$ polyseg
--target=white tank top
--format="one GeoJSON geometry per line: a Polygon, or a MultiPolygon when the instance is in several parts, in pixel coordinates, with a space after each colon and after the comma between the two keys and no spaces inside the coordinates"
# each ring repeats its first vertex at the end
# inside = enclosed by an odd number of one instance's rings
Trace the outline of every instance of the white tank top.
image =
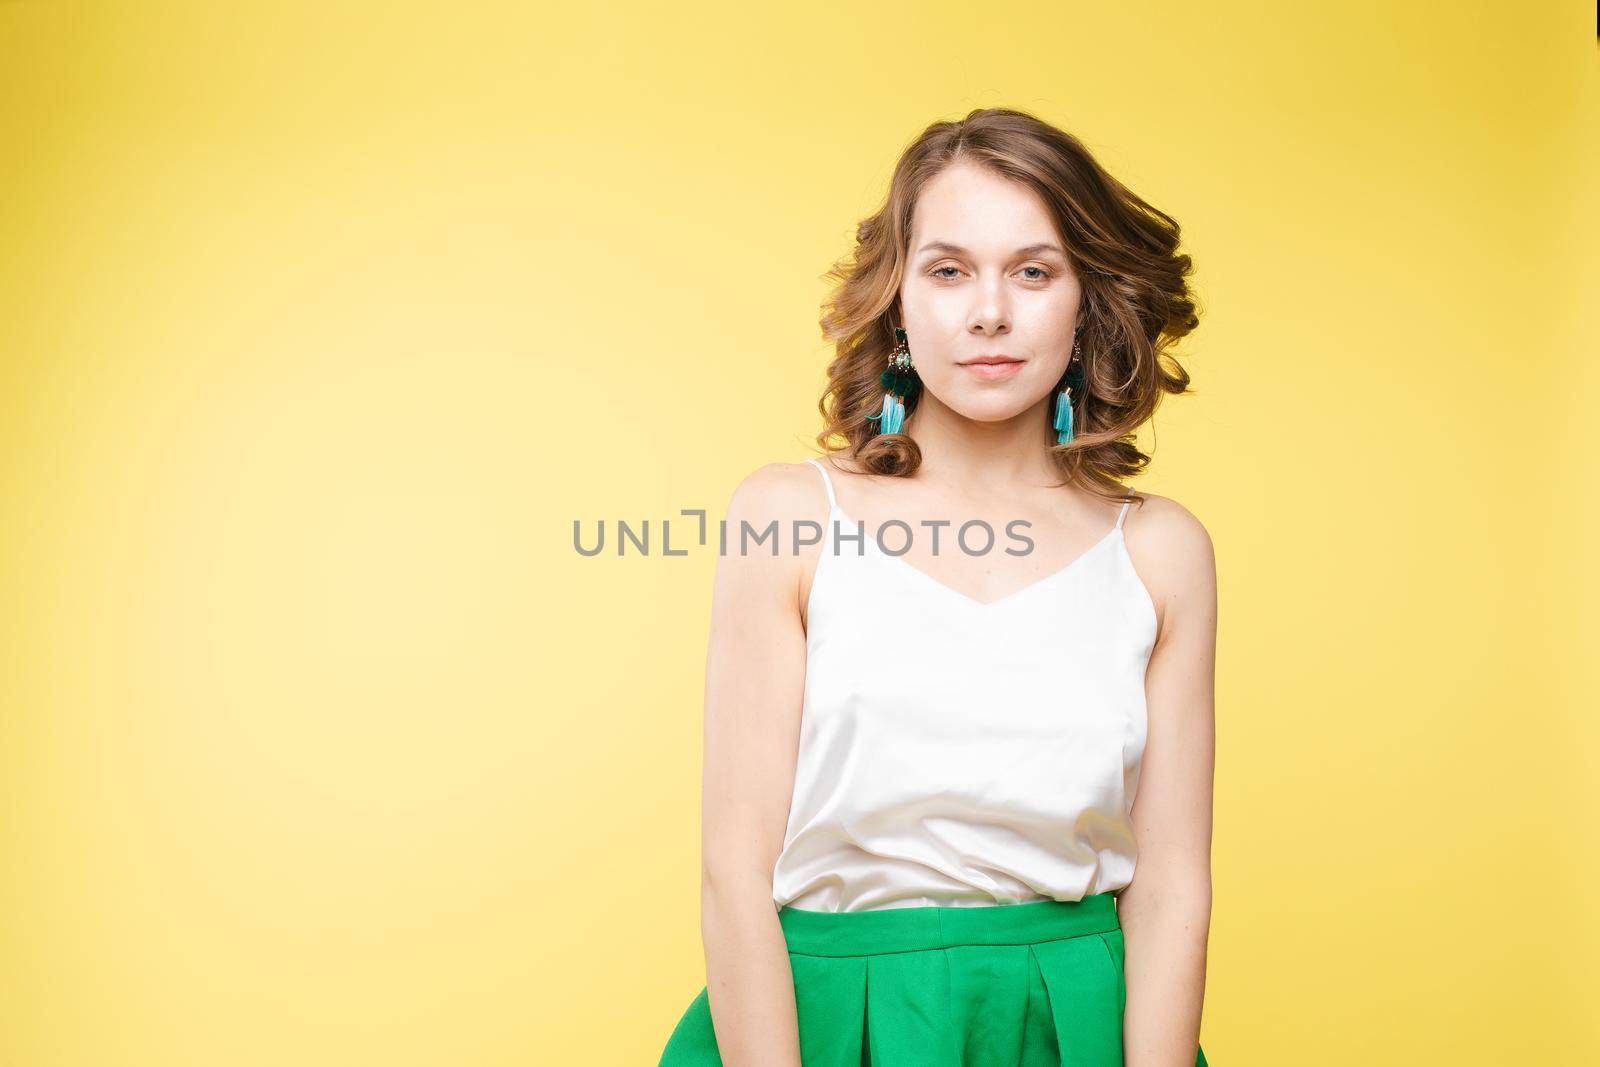
{"type": "Polygon", "coordinates": [[[1127,552],[1122,532],[1127,502],[1107,535],[1064,568],[996,601],[981,602],[956,591],[877,545],[872,532],[842,513],[824,464],[811,458],[821,473],[831,510],[808,602],[804,694],[796,773],[783,846],[773,870],[775,904],[829,912],[935,905],[986,905],[1081,897],[1123,889],[1131,881],[1137,853],[1130,816],[1147,732],[1144,681],[1158,626],[1154,605],[1127,552]]]}

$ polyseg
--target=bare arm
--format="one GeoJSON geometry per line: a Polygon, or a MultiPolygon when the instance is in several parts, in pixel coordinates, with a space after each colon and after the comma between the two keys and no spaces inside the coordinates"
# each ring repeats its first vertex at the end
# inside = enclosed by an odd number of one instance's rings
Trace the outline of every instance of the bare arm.
{"type": "Polygon", "coordinates": [[[702,929],[709,1003],[722,1062],[729,1067],[800,1067],[792,970],[772,894],[772,875],[785,832],[794,777],[805,668],[805,639],[799,612],[800,557],[793,556],[792,517],[803,517],[803,493],[795,471],[773,463],[749,475],[734,492],[727,514],[727,550],[717,561],[706,676],[702,813],[702,929]],[[772,556],[771,540],[740,553],[740,521],[759,532],[777,521],[778,556],[772,556]]]}
{"type": "Polygon", "coordinates": [[[1133,815],[1138,852],[1134,878],[1118,899],[1124,933],[1127,1003],[1124,1024],[1125,1063],[1130,1067],[1194,1067],[1204,994],[1211,901],[1210,863],[1214,756],[1214,689],[1217,606],[1214,553],[1209,536],[1195,517],[1171,500],[1152,498],[1139,525],[1150,586],[1163,619],[1147,673],[1148,737],[1133,815]]]}

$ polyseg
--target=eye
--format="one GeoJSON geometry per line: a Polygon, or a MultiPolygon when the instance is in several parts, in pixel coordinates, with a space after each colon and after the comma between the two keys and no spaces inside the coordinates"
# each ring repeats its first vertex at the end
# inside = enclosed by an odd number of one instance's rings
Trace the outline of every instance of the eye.
{"type": "MultiPolygon", "coordinates": [[[[959,269],[950,264],[932,269],[928,272],[930,276],[945,280],[953,280],[953,276],[942,272],[951,271],[959,273],[959,269]]],[[[1039,281],[1046,280],[1053,276],[1051,271],[1037,266],[1029,266],[1022,269],[1026,271],[1037,271],[1037,275],[1029,276],[1027,280],[1039,281]]]]}

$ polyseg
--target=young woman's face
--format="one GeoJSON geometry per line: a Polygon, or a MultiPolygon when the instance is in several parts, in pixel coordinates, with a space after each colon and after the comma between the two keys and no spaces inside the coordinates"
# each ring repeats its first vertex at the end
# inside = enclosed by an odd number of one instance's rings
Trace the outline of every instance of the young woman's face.
{"type": "Polygon", "coordinates": [[[996,421],[1018,416],[1054,393],[1068,366],[1082,291],[1044,202],[1034,191],[968,162],[949,166],[924,186],[914,211],[907,269],[899,294],[908,347],[925,390],[960,415],[978,421],[996,421]],[[972,362],[983,356],[1003,356],[1015,361],[988,367],[972,362]]]}

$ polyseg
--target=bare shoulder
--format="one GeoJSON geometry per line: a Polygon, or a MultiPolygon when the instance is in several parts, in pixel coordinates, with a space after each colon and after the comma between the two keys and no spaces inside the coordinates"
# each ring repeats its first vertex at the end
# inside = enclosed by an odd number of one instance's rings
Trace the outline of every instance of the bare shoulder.
{"type": "Polygon", "coordinates": [[[1209,532],[1199,518],[1174,498],[1140,491],[1133,491],[1138,501],[1131,509],[1123,525],[1130,544],[1148,545],[1154,554],[1170,559],[1188,560],[1191,564],[1213,556],[1213,546],[1209,532]]]}
{"type": "Polygon", "coordinates": [[[743,477],[733,491],[726,509],[718,569],[720,586],[743,598],[759,598],[764,602],[776,597],[800,610],[828,512],[827,497],[820,473],[812,463],[773,462],[762,465],[743,477]],[[796,524],[808,521],[814,525],[806,529],[796,524]]]}
{"type": "Polygon", "coordinates": [[[771,462],[763,465],[750,472],[736,486],[728,505],[726,517],[731,530],[743,519],[757,526],[764,526],[774,520],[784,523],[794,519],[818,519],[826,510],[826,492],[819,472],[813,464],[806,462],[771,462]]]}
{"type": "Polygon", "coordinates": [[[1123,524],[1128,551],[1156,606],[1164,628],[1169,612],[1177,605],[1179,610],[1214,611],[1216,580],[1215,551],[1209,531],[1197,516],[1173,498],[1136,491],[1139,502],[1132,506],[1123,524]]]}

